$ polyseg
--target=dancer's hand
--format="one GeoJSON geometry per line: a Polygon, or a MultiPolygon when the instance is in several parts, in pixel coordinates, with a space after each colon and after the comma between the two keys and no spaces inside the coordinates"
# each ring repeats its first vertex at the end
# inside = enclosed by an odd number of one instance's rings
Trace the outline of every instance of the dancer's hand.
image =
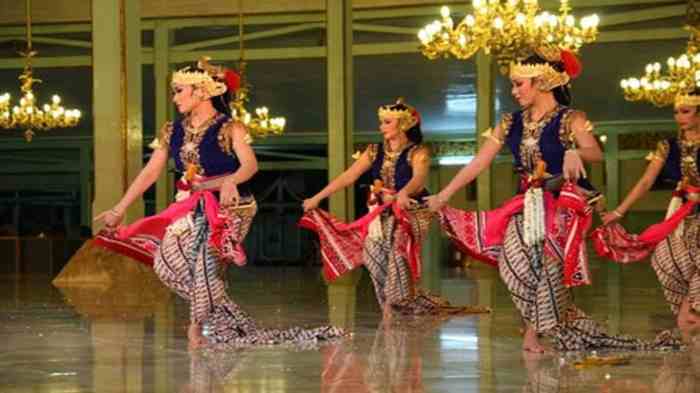
{"type": "Polygon", "coordinates": [[[396,202],[400,208],[405,210],[409,208],[416,203],[416,201],[412,199],[402,192],[399,192],[396,196],[396,202]]]}
{"type": "Polygon", "coordinates": [[[302,204],[303,209],[304,213],[309,211],[317,208],[320,203],[320,200],[315,197],[305,199],[302,204]]]}
{"type": "Polygon", "coordinates": [[[237,206],[240,200],[240,196],[239,192],[237,188],[237,184],[230,178],[223,181],[220,191],[220,198],[222,206],[237,206]]]}
{"type": "Polygon", "coordinates": [[[115,208],[112,209],[99,214],[92,220],[96,223],[100,223],[100,222],[104,223],[106,227],[111,228],[115,228],[120,224],[124,217],[124,212],[115,208]]]}
{"type": "Polygon", "coordinates": [[[194,175],[191,181],[190,180],[191,190],[196,192],[197,191],[203,190],[207,188],[207,183],[203,181],[204,177],[199,175],[194,175]]]}
{"type": "Polygon", "coordinates": [[[448,203],[449,198],[442,194],[442,192],[435,195],[428,196],[423,198],[427,203],[428,207],[430,211],[435,212],[439,210],[448,203]]]}
{"type": "Polygon", "coordinates": [[[567,150],[564,155],[563,170],[564,179],[569,180],[576,181],[580,178],[586,178],[586,172],[584,164],[580,156],[576,150],[567,150]]]}
{"type": "Polygon", "coordinates": [[[607,225],[612,223],[618,220],[624,216],[618,212],[617,213],[617,209],[612,211],[606,212],[605,213],[601,215],[601,218],[603,225],[607,225]]]}

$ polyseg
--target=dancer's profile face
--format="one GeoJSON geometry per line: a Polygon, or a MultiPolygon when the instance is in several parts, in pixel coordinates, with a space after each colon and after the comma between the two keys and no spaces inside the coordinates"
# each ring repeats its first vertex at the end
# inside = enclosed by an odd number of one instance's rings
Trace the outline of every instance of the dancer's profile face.
{"type": "Polygon", "coordinates": [[[674,118],[679,128],[684,131],[695,131],[700,130],[700,115],[698,112],[698,108],[694,106],[681,105],[674,108],[674,118]]]}
{"type": "Polygon", "coordinates": [[[512,86],[511,93],[518,104],[521,108],[526,108],[532,105],[539,90],[534,86],[534,79],[530,78],[521,78],[515,77],[511,79],[512,86]]]}
{"type": "Polygon", "coordinates": [[[396,138],[401,132],[399,125],[399,118],[394,118],[385,117],[380,119],[380,132],[382,133],[384,140],[388,140],[396,138]]]}
{"type": "Polygon", "coordinates": [[[179,113],[189,113],[203,101],[202,94],[198,94],[200,90],[191,85],[185,85],[175,84],[172,86],[173,96],[172,101],[176,106],[179,113]]]}

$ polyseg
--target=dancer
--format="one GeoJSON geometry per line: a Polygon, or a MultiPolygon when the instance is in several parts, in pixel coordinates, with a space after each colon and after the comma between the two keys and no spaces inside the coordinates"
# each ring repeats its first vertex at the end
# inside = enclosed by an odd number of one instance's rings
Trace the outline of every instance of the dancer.
{"type": "Polygon", "coordinates": [[[432,216],[421,199],[429,194],[425,187],[430,165],[430,153],[428,147],[422,144],[422,136],[419,112],[399,98],[396,104],[380,106],[378,112],[383,143],[369,145],[352,166],[328,184],[323,190],[303,202],[304,215],[299,225],[317,232],[320,238],[325,278],[330,281],[362,264],[366,267],[373,282],[377,300],[387,318],[394,311],[408,315],[483,312],[487,309],[475,307],[452,307],[444,299],[421,292],[417,286],[421,270],[420,248],[430,224],[432,216]],[[368,170],[373,182],[368,200],[369,213],[352,224],[344,224],[318,207],[320,202],[334,193],[355,183],[360,176],[368,170]]]}
{"type": "Polygon", "coordinates": [[[661,284],[666,299],[676,318],[679,328],[700,327],[700,220],[695,207],[700,200],[700,114],[698,110],[700,103],[700,91],[695,91],[691,94],[680,94],[675,98],[674,117],[679,129],[678,135],[659,142],[655,151],[648,155],[649,163],[645,172],[620,205],[602,216],[604,226],[595,230],[593,236],[595,248],[600,255],[622,263],[640,261],[652,253],[651,263],[661,284]],[[639,236],[627,234],[618,221],[641,198],[647,193],[658,180],[675,185],[665,220],[652,226],[639,236]]]}
{"type": "Polygon", "coordinates": [[[553,339],[558,350],[580,350],[598,348],[643,348],[653,345],[636,339],[608,335],[593,321],[574,305],[570,287],[590,283],[584,238],[591,221],[592,204],[599,199],[599,195],[585,178],[584,162],[598,162],[602,160],[602,153],[592,133],[592,127],[584,112],[568,108],[571,98],[568,83],[580,73],[580,64],[573,54],[554,48],[539,48],[534,54],[523,61],[511,64],[512,93],[522,110],[504,115],[498,126],[484,134],[487,139],[472,162],[465,166],[440,193],[428,198],[431,210],[439,211],[442,227],[459,248],[477,258],[498,266],[500,274],[525,322],[523,350],[541,353],[545,350],[537,335],[545,334],[553,339]],[[515,167],[521,175],[519,194],[500,208],[489,212],[464,212],[444,206],[453,194],[476,178],[493,160],[505,143],[513,154],[515,167]]]}
{"type": "Polygon", "coordinates": [[[159,137],[152,146],[155,150],[150,160],[115,207],[98,215],[95,220],[104,222],[107,228],[96,237],[96,243],[114,251],[119,252],[153,266],[156,273],[165,285],[190,302],[190,325],[188,331],[190,348],[198,348],[209,344],[246,345],[314,341],[334,338],[343,334],[342,330],[334,327],[322,327],[310,330],[298,328],[283,330],[261,328],[228,297],[223,276],[226,267],[231,263],[241,266],[247,262],[241,245],[258,207],[247,183],[257,170],[257,161],[245,126],[230,119],[229,95],[238,88],[239,77],[235,72],[210,64],[205,57],[193,68],[186,68],[174,73],[172,79],[173,101],[184,118],[163,126],[159,137]],[[178,191],[175,202],[160,214],[144,219],[125,227],[118,227],[128,206],[143,194],[156,180],[165,167],[169,157],[173,158],[177,170],[184,174],[177,184],[178,191]],[[202,329],[206,325],[209,334],[205,336],[202,329]]]}

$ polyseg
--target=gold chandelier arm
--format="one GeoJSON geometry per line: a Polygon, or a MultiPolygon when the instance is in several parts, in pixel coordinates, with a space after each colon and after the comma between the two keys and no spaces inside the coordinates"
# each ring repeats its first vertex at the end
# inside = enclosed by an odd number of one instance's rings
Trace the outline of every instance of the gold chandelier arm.
{"type": "Polygon", "coordinates": [[[695,0],[688,0],[686,14],[686,23],[688,26],[697,28],[700,23],[700,12],[697,7],[695,0]]]}
{"type": "Polygon", "coordinates": [[[239,70],[242,79],[244,78],[245,66],[245,54],[244,35],[243,12],[243,0],[238,0],[238,4],[239,16],[238,20],[239,36],[239,52],[240,50],[239,58],[240,70],[239,70]]]}
{"type": "Polygon", "coordinates": [[[700,86],[700,28],[700,14],[694,0],[688,0],[686,12],[686,27],[690,32],[690,37],[687,46],[686,52],[677,57],[671,57],[665,62],[667,66],[662,71],[662,63],[657,61],[646,65],[645,72],[642,76],[627,78],[620,81],[620,85],[624,93],[624,98],[629,101],[645,101],[659,107],[673,105],[677,96],[690,93],[700,86]]]}
{"type": "Polygon", "coordinates": [[[458,59],[468,59],[481,50],[488,55],[493,55],[501,66],[503,72],[511,62],[527,56],[533,48],[545,46],[556,46],[576,53],[584,45],[597,40],[599,17],[595,14],[589,15],[577,20],[571,13],[570,0],[560,0],[559,14],[541,11],[537,0],[473,0],[473,13],[467,14],[461,21],[452,19],[449,7],[443,6],[440,11],[441,19],[436,20],[422,28],[418,33],[422,53],[430,59],[453,56],[458,59]]]}
{"type": "Polygon", "coordinates": [[[56,128],[73,127],[78,124],[82,113],[76,109],[67,109],[62,106],[60,96],[56,95],[52,96],[51,102],[43,105],[38,105],[37,98],[32,90],[33,84],[42,81],[33,77],[31,62],[36,53],[32,48],[31,9],[31,0],[25,0],[26,20],[26,37],[27,43],[26,52],[19,52],[25,59],[25,66],[23,72],[19,75],[21,96],[17,105],[11,106],[9,93],[0,95],[0,128],[7,129],[25,129],[25,138],[29,143],[35,134],[35,130],[46,130],[56,128]]]}
{"type": "Polygon", "coordinates": [[[32,51],[32,38],[31,15],[31,0],[27,0],[25,1],[26,15],[26,31],[27,49],[27,53],[31,53],[32,51]]]}
{"type": "Polygon", "coordinates": [[[278,135],[284,132],[286,121],[284,117],[270,117],[268,108],[263,106],[255,109],[252,113],[246,110],[245,105],[248,101],[249,86],[246,81],[245,75],[246,71],[244,35],[243,10],[243,0],[238,0],[238,22],[239,44],[239,67],[238,71],[240,78],[240,86],[232,100],[229,104],[232,110],[232,116],[234,120],[242,122],[246,127],[251,138],[264,137],[268,135],[278,135]]]}

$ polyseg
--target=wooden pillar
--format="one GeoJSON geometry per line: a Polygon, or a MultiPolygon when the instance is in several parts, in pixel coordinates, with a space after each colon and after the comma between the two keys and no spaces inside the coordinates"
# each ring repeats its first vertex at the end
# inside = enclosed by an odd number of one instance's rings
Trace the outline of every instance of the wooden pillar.
{"type": "MultiPolygon", "coordinates": [[[[154,68],[153,68],[155,84],[155,111],[156,137],[159,137],[160,128],[167,121],[172,119],[172,104],[170,98],[170,81],[172,68],[169,62],[169,48],[173,40],[173,33],[168,27],[165,21],[159,20],[155,22],[154,35],[154,68]]],[[[159,212],[166,208],[174,199],[174,174],[166,170],[160,176],[156,185],[156,211],[159,212]]]]}
{"type": "MultiPolygon", "coordinates": [[[[476,130],[477,142],[480,147],[485,139],[480,137],[481,132],[493,126],[495,122],[494,110],[495,94],[494,96],[495,64],[492,57],[484,54],[483,51],[478,51],[476,58],[477,80],[477,103],[476,130]]],[[[477,185],[477,206],[479,210],[488,210],[492,208],[493,199],[492,196],[492,170],[490,166],[482,172],[476,179],[477,185]]]]}
{"type": "MultiPolygon", "coordinates": [[[[95,192],[93,204],[93,212],[98,213],[112,208],[119,200],[142,167],[142,102],[140,1],[135,0],[92,1],[92,34],[94,137],[94,154],[95,192]]],[[[126,216],[127,222],[143,216],[144,211],[143,200],[138,200],[128,210],[126,216]]]]}
{"type": "MultiPolygon", "coordinates": [[[[353,69],[352,46],[352,0],[326,0],[327,60],[328,124],[328,177],[329,181],[341,174],[351,164],[353,149],[353,69]]],[[[330,211],[339,218],[349,220],[354,216],[354,194],[351,189],[339,191],[330,197],[329,203],[330,211]]]]}
{"type": "MultiPolygon", "coordinates": [[[[611,130],[606,133],[607,137],[604,154],[606,175],[606,203],[608,209],[613,209],[618,206],[620,201],[619,142],[619,136],[617,131],[611,130]]],[[[608,323],[611,334],[619,332],[622,312],[621,302],[622,288],[622,276],[621,265],[614,263],[607,263],[606,269],[607,277],[608,309],[608,323]]]]}
{"type": "MultiPolygon", "coordinates": [[[[437,219],[431,221],[430,228],[423,243],[421,253],[422,262],[421,281],[420,286],[432,293],[438,295],[441,293],[441,283],[442,265],[446,262],[448,246],[446,240],[443,236],[437,219]]],[[[431,166],[427,187],[430,191],[435,192],[441,188],[440,179],[440,166],[436,164],[431,166]]]]}
{"type": "MultiPolygon", "coordinates": [[[[329,182],[342,173],[352,163],[354,125],[353,118],[353,87],[352,26],[352,0],[326,0],[327,62],[328,124],[328,176],[329,182]]],[[[357,269],[339,278],[328,286],[329,313],[332,323],[347,327],[353,327],[357,285],[362,275],[362,269],[357,269]]],[[[351,187],[337,192],[329,200],[329,211],[338,217],[349,222],[354,216],[354,193],[351,187]]]]}

